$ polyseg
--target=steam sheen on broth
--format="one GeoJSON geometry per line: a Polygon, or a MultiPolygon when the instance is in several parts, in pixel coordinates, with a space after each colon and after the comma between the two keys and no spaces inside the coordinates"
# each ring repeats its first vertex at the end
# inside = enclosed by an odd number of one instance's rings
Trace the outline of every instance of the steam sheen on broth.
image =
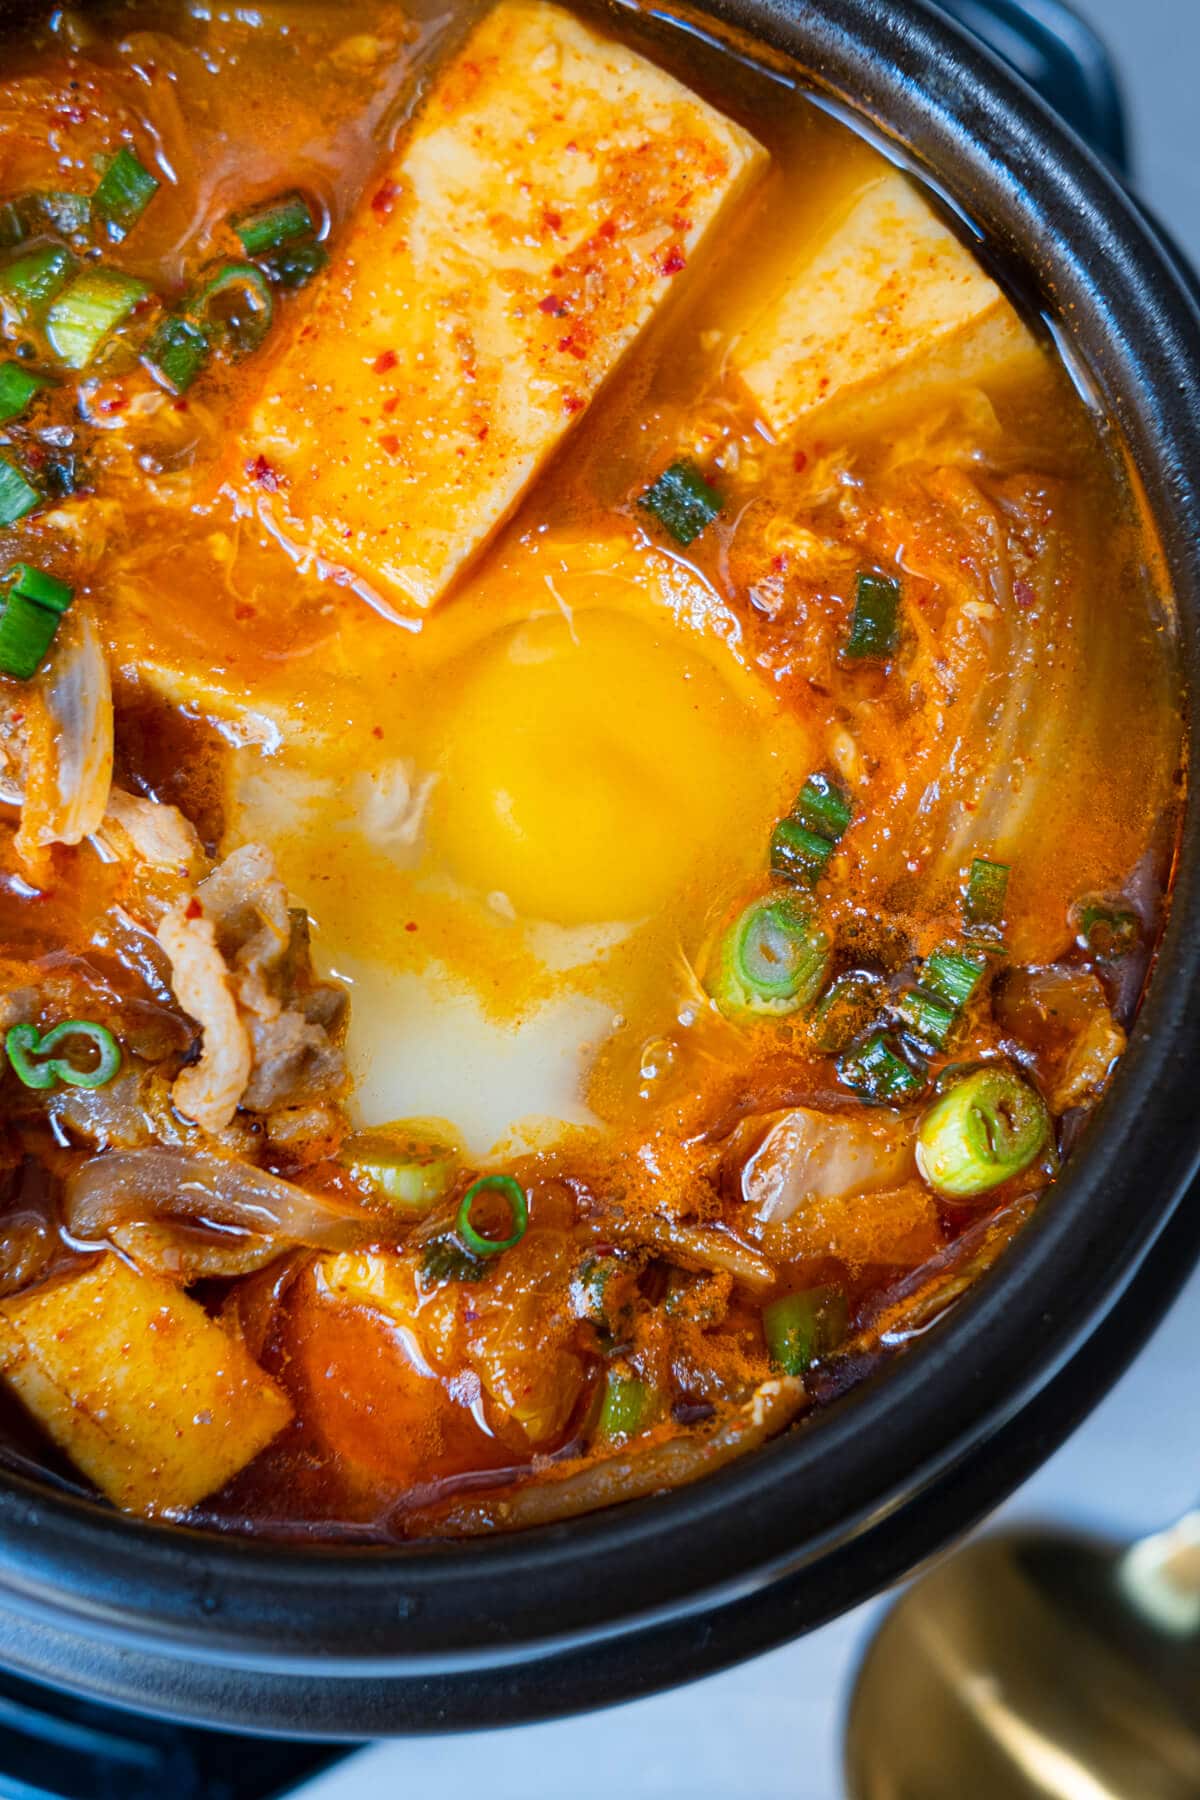
{"type": "Polygon", "coordinates": [[[796,71],[752,62],[675,25],[518,0],[435,18],[389,4],[152,5],[133,0],[10,27],[0,100],[0,968],[0,1361],[8,1442],[132,1512],[236,1530],[384,1539],[525,1527],[699,1478],[834,1398],[943,1313],[1051,1192],[1127,1041],[1166,908],[1183,782],[1172,610],[1152,536],[1105,422],[1089,413],[1036,319],[1022,315],[932,196],[811,98],[796,71]]]}

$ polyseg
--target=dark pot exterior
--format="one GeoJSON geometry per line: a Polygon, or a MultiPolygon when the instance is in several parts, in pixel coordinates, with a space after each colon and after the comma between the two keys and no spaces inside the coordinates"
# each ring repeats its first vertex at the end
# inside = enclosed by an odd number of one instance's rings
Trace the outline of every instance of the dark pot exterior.
{"type": "MultiPolygon", "coordinates": [[[[1200,1154],[1200,1009],[1188,1006],[1200,961],[1200,822],[1190,800],[1172,914],[1147,1002],[1110,1093],[1054,1193],[992,1274],[920,1346],[824,1414],[702,1485],[573,1523],[491,1542],[388,1550],[294,1550],[145,1525],[10,1474],[0,1484],[0,1662],[20,1674],[131,1707],[239,1730],[336,1737],[489,1726],[610,1702],[676,1682],[806,1630],[876,1591],[992,1506],[1047,1454],[1111,1382],[1171,1297],[1200,1249],[1200,1223],[1178,1205],[1200,1154]]],[[[712,0],[695,20],[795,56],[831,98],[853,110],[983,230],[1001,269],[1054,323],[1092,379],[1129,453],[1159,527],[1178,604],[1189,691],[1195,691],[1200,647],[1200,502],[1188,463],[1200,441],[1200,317],[1169,251],[1118,183],[1027,87],[918,0],[712,0]]]]}

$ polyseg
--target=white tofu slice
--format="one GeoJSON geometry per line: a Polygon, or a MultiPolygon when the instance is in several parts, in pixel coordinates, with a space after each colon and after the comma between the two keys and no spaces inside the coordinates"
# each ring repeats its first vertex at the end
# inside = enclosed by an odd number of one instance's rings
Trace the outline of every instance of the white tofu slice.
{"type": "Polygon", "coordinates": [[[765,153],[748,134],[659,69],[550,4],[502,0],[438,77],[393,161],[372,181],[298,329],[276,358],[239,444],[230,477],[255,495],[262,519],[286,541],[408,612],[431,606],[510,512],[606,378],[693,263],[719,218],[766,163],[765,153]]]}
{"type": "Polygon", "coordinates": [[[224,1485],[289,1423],[293,1410],[285,1394],[251,1359],[245,1347],[175,1285],[162,1277],[137,1272],[110,1253],[71,1277],[0,1302],[0,1375],[56,1444],[113,1503],[127,1511],[149,1516],[181,1512],[224,1485]]]}
{"type": "Polygon", "coordinates": [[[736,344],[731,361],[773,432],[782,437],[798,427],[828,432],[871,422],[911,400],[922,401],[956,385],[991,381],[1020,373],[1043,353],[999,288],[934,213],[907,176],[895,170],[870,186],[824,243],[797,259],[782,290],[736,344]]]}

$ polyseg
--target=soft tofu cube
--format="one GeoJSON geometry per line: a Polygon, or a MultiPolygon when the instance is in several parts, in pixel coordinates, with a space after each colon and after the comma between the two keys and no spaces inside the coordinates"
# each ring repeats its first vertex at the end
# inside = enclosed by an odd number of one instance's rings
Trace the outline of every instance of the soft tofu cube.
{"type": "Polygon", "coordinates": [[[690,267],[717,221],[766,161],[753,138],[662,71],[553,6],[504,0],[440,74],[392,162],[371,182],[295,335],[278,352],[237,449],[233,478],[256,494],[261,516],[280,536],[404,610],[429,608],[507,516],[617,363],[690,267]]]}
{"type": "Polygon", "coordinates": [[[226,1483],[287,1425],[293,1411],[285,1394],[251,1359],[244,1346],[171,1282],[156,1275],[140,1274],[110,1253],[71,1277],[0,1302],[0,1375],[56,1444],[116,1506],[146,1516],[180,1513],[226,1483]]]}
{"type": "Polygon", "coordinates": [[[933,212],[912,183],[897,171],[872,184],[825,241],[796,261],[781,292],[751,324],[734,349],[732,363],[773,432],[782,437],[800,425],[826,433],[878,419],[880,412],[932,397],[959,384],[985,382],[1020,372],[1042,353],[999,288],[933,212]]]}

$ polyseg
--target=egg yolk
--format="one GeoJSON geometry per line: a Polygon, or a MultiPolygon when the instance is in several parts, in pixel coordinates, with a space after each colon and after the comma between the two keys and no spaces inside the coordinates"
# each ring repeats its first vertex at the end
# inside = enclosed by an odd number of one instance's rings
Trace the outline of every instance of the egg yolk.
{"type": "Polygon", "coordinates": [[[435,854],[464,883],[485,894],[502,893],[521,916],[568,925],[637,918],[653,912],[738,836],[760,764],[758,719],[669,620],[659,626],[625,614],[596,609],[539,618],[499,632],[447,673],[433,762],[438,771],[430,824],[435,854]]]}

